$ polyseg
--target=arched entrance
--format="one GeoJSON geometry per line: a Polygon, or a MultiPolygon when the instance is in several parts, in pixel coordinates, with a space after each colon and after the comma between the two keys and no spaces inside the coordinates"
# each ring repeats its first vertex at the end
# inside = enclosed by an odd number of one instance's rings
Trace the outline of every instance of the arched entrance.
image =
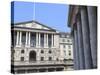
{"type": "Polygon", "coordinates": [[[29,56],[29,61],[36,61],[36,52],[34,51],[30,51],[29,56]]]}

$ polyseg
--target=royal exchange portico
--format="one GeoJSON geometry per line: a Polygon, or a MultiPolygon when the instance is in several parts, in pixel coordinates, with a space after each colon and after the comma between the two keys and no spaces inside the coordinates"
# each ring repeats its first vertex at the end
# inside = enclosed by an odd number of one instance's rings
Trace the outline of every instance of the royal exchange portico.
{"type": "Polygon", "coordinates": [[[12,45],[11,49],[12,55],[11,61],[12,67],[11,65],[12,69],[12,72],[15,73],[33,72],[37,72],[52,71],[60,71],[65,69],[63,68],[67,65],[63,62],[65,61],[59,60],[60,56],[59,41],[59,32],[56,31],[56,30],[46,26],[38,22],[34,21],[27,21],[29,22],[24,22],[12,24],[11,30],[12,34],[12,45]]]}

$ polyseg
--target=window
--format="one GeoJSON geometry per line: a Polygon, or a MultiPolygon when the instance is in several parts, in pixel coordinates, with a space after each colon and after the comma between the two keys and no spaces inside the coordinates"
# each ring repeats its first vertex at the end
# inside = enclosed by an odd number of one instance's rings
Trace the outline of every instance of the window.
{"type": "Polygon", "coordinates": [[[66,50],[64,50],[64,54],[66,57],[66,50]]]}
{"type": "Polygon", "coordinates": [[[24,57],[21,57],[21,61],[24,61],[24,57]]]}
{"type": "Polygon", "coordinates": [[[62,39],[63,42],[65,42],[65,39],[62,39]]]}
{"type": "Polygon", "coordinates": [[[58,57],[56,60],[59,61],[58,57]]]}
{"type": "Polygon", "coordinates": [[[41,61],[45,60],[44,59],[44,57],[41,57],[41,61]]]}
{"type": "Polygon", "coordinates": [[[41,49],[41,53],[44,53],[43,49],[42,51],[41,49]]]}
{"type": "Polygon", "coordinates": [[[67,40],[67,42],[70,42],[70,40],[67,40]]]}
{"type": "Polygon", "coordinates": [[[24,50],[21,50],[21,53],[24,53],[24,50]]]}
{"type": "Polygon", "coordinates": [[[71,55],[71,51],[69,51],[69,57],[71,55]]]}
{"type": "Polygon", "coordinates": [[[65,38],[66,36],[67,35],[61,34],[60,37],[65,38]]]}
{"type": "Polygon", "coordinates": [[[52,57],[49,57],[49,61],[53,60],[52,59],[52,57]]]}
{"type": "Polygon", "coordinates": [[[52,53],[51,49],[50,51],[49,49],[49,53],[52,53]]]}
{"type": "Polygon", "coordinates": [[[68,48],[71,49],[71,46],[69,44],[68,48]]]}
{"type": "Polygon", "coordinates": [[[66,45],[63,45],[63,48],[66,48],[66,45]]]}

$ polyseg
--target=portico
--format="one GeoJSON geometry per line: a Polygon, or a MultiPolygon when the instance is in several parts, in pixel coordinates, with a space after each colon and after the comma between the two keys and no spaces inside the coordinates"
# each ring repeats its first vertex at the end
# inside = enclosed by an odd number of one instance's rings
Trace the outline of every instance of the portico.
{"type": "Polygon", "coordinates": [[[53,48],[54,47],[54,33],[40,33],[40,32],[24,32],[24,31],[15,31],[18,34],[16,36],[18,37],[16,38],[16,47],[22,47],[22,46],[25,46],[25,47],[35,47],[35,48],[44,47],[44,48],[52,47],[53,48]],[[51,36],[48,38],[48,35],[51,36]],[[25,38],[22,40],[22,37],[25,38]],[[25,40],[25,41],[22,41],[25,40]],[[49,40],[49,43],[48,43],[49,40]],[[24,34],[25,33],[25,34],[24,34]],[[24,34],[24,35],[23,34],[24,34]]]}

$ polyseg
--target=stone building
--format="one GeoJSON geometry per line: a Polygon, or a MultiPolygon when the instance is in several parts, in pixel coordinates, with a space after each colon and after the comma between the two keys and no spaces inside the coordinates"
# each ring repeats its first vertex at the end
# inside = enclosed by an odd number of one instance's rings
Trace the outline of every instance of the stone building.
{"type": "Polygon", "coordinates": [[[59,33],[60,39],[59,37],[60,41],[59,43],[60,47],[60,60],[63,60],[67,63],[69,63],[69,65],[67,65],[66,69],[69,70],[73,70],[73,66],[72,63],[69,62],[73,62],[73,50],[72,39],[69,33],[61,32],[59,33]]]}
{"type": "Polygon", "coordinates": [[[73,49],[74,59],[74,68],[75,70],[84,69],[92,69],[97,68],[97,7],[95,6],[84,6],[70,5],[69,8],[68,26],[71,27],[71,34],[73,38],[73,45],[74,49],[73,47],[74,51],[73,49]]]}
{"type": "MultiPolygon", "coordinates": [[[[60,54],[59,41],[60,35],[59,37],[59,32],[54,29],[53,29],[38,22],[34,21],[27,21],[29,22],[24,22],[12,24],[11,30],[12,36],[11,55],[11,72],[14,73],[22,73],[29,72],[27,73],[34,72],[41,72],[50,71],[48,72],[55,71],[60,71],[65,70],[65,67],[70,64],[63,61],[65,60],[60,60],[60,54]]],[[[73,62],[71,62],[70,65],[73,65],[73,62]]]]}

